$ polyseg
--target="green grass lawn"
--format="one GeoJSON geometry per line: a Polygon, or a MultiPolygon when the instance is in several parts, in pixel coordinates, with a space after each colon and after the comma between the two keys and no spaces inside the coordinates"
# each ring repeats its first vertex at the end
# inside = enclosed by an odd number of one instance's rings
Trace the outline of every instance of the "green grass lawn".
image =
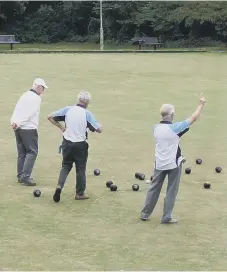
{"type": "Polygon", "coordinates": [[[227,94],[226,55],[204,54],[175,54],[143,55],[127,54],[103,55],[99,54],[75,55],[71,54],[59,55],[34,55],[1,55],[0,68],[1,80],[0,87],[1,141],[0,226],[0,270],[69,270],[220,270],[226,270],[227,212],[226,197],[227,183],[226,158],[227,150],[226,137],[227,131],[225,122],[227,94]],[[188,175],[183,174],[179,193],[173,216],[181,221],[176,225],[168,226],[159,224],[162,214],[165,185],[155,211],[148,222],[139,221],[139,217],[145,198],[148,185],[133,178],[136,171],[144,172],[148,178],[152,174],[154,159],[154,144],[152,136],[152,125],[159,121],[159,110],[162,103],[173,103],[176,107],[176,120],[182,120],[190,115],[198,104],[198,99],[195,94],[205,93],[207,103],[201,117],[182,139],[181,146],[187,161],[184,167],[192,167],[192,173],[188,175]],[[103,134],[89,134],[90,147],[87,174],[87,192],[91,198],[86,201],[74,201],[75,170],[71,172],[63,192],[61,202],[57,204],[51,200],[57,181],[61,165],[61,155],[56,154],[62,138],[61,132],[50,124],[46,118],[48,114],[59,108],[76,102],[77,92],[83,88],[91,92],[93,99],[90,109],[104,126],[103,134]],[[10,126],[10,118],[17,99],[26,90],[30,88],[35,77],[43,77],[50,88],[46,92],[42,102],[39,132],[40,136],[39,143],[40,148],[34,175],[38,187],[42,192],[41,198],[35,199],[32,194],[34,188],[25,187],[17,183],[16,174],[16,149],[14,135],[10,126]],[[111,192],[104,186],[110,178],[118,185],[118,192],[111,192]],[[140,183],[140,190],[134,193],[130,187],[135,183],[140,183]],[[205,181],[211,182],[213,188],[209,190],[202,189],[205,181]],[[219,165],[223,167],[222,174],[216,174],[214,168],[219,165]],[[200,156],[204,161],[202,165],[196,165],[194,160],[200,156]],[[101,169],[101,175],[96,177],[92,174],[95,168],[101,169]]]}

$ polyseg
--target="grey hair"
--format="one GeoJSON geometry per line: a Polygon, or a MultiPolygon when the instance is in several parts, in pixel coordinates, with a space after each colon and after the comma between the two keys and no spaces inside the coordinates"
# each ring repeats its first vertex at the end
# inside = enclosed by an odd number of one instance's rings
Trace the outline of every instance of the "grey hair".
{"type": "Polygon", "coordinates": [[[161,106],[160,113],[163,119],[164,117],[165,119],[165,117],[173,115],[175,113],[175,109],[173,105],[169,104],[164,104],[161,106]]]}
{"type": "Polygon", "coordinates": [[[91,100],[91,94],[89,92],[85,91],[81,91],[78,95],[78,100],[81,102],[85,103],[89,103],[91,100]]]}

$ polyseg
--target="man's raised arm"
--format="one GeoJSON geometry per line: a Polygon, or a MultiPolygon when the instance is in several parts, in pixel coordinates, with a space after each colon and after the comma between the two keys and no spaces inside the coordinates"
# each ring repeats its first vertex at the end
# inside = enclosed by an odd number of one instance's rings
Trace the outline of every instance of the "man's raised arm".
{"type": "Polygon", "coordinates": [[[190,125],[194,123],[199,117],[201,113],[203,108],[206,101],[205,97],[201,94],[199,105],[198,104],[197,108],[191,116],[191,117],[188,118],[188,120],[190,124],[190,125]]]}

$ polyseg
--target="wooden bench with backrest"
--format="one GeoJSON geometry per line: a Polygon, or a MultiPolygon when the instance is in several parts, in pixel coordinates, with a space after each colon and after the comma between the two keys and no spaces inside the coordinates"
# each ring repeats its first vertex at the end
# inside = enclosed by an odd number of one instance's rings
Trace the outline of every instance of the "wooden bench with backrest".
{"type": "Polygon", "coordinates": [[[10,48],[12,51],[13,47],[13,44],[18,44],[21,42],[17,42],[15,38],[15,35],[0,35],[0,44],[10,44],[10,48]]]}
{"type": "Polygon", "coordinates": [[[132,45],[138,45],[138,46],[139,51],[143,46],[153,46],[155,51],[158,45],[159,48],[163,43],[159,42],[157,37],[134,37],[131,41],[132,45]]]}

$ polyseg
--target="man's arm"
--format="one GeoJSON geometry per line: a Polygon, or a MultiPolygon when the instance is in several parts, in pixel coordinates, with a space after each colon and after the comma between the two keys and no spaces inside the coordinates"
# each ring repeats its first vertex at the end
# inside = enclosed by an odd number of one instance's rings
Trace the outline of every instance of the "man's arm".
{"type": "Polygon", "coordinates": [[[63,133],[66,129],[63,125],[58,122],[60,121],[56,121],[54,118],[56,117],[52,117],[50,114],[47,118],[49,121],[57,127],[61,129],[61,130],[63,133]]]}
{"type": "Polygon", "coordinates": [[[67,112],[71,107],[72,106],[66,106],[68,107],[61,108],[61,109],[54,112],[49,115],[48,115],[47,119],[53,124],[57,127],[61,129],[62,133],[63,132],[67,129],[58,122],[65,121],[65,116],[67,112]]]}
{"type": "Polygon", "coordinates": [[[188,118],[190,125],[194,123],[199,117],[201,113],[206,101],[205,97],[201,94],[201,96],[199,104],[194,112],[191,116],[191,117],[188,118]]]}
{"type": "Polygon", "coordinates": [[[186,120],[182,122],[178,122],[170,125],[170,127],[173,131],[174,132],[180,137],[184,135],[189,129],[190,125],[194,123],[199,117],[201,113],[203,107],[206,101],[204,97],[202,95],[200,99],[200,103],[199,105],[195,111],[192,115],[192,116],[187,119],[186,120]]]}
{"type": "Polygon", "coordinates": [[[88,111],[86,111],[86,116],[89,130],[93,132],[103,133],[102,132],[102,127],[97,121],[92,113],[88,111]]]}

